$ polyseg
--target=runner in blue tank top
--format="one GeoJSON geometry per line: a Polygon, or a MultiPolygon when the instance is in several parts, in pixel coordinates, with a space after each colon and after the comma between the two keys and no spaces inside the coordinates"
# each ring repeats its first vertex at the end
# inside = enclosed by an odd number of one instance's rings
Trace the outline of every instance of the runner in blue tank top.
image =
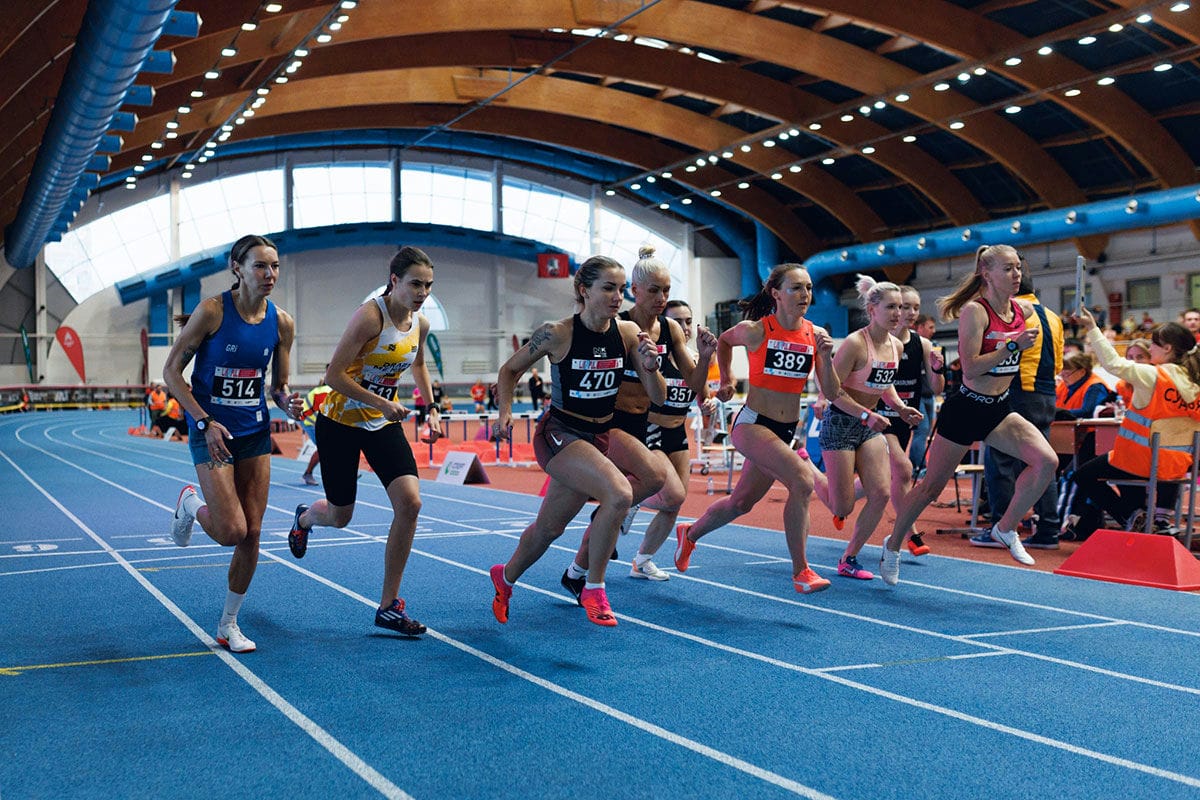
{"type": "Polygon", "coordinates": [[[228,592],[215,640],[233,652],[253,652],[256,644],[242,634],[237,624],[237,614],[256,569],[262,521],[269,489],[271,445],[265,391],[266,372],[271,367],[271,396],[277,405],[295,419],[302,413],[302,398],[288,389],[290,351],[294,335],[294,320],[267,298],[278,280],[280,265],[275,245],[263,236],[244,236],[233,245],[228,260],[236,281],[231,290],[202,301],[192,314],[177,318],[183,325],[164,365],[164,381],[185,410],[189,428],[189,443],[204,501],[191,485],[184,487],[178,499],[171,535],[178,546],[187,546],[196,520],[216,543],[235,548],[228,573],[228,592]],[[181,371],[195,358],[190,387],[181,371]]]}
{"type": "Polygon", "coordinates": [[[513,583],[542,556],[590,497],[599,500],[599,508],[592,522],[588,574],[579,599],[591,622],[607,627],[618,624],[606,597],[604,575],[620,524],[631,506],[634,491],[624,473],[605,456],[622,370],[632,363],[652,403],[664,403],[667,387],[658,369],[658,350],[636,323],[617,319],[623,297],[625,269],[613,259],[595,255],[581,264],[574,277],[574,297],[581,310],[572,317],[543,325],[534,332],[528,345],[517,352],[500,368],[498,382],[499,415],[493,431],[499,439],[510,436],[513,389],[523,373],[543,357],[549,357],[552,365],[552,407],[538,423],[533,447],[539,464],[551,477],[537,520],[523,531],[518,546],[507,564],[495,564],[490,571],[495,593],[491,609],[499,622],[507,623],[513,583]]]}

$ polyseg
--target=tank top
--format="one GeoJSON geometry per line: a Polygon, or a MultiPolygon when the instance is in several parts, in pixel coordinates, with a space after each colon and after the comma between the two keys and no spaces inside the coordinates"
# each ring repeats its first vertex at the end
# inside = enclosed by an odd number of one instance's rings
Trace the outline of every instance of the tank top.
{"type": "Polygon", "coordinates": [[[774,314],[762,318],[764,330],[764,340],[758,349],[748,353],[749,368],[749,381],[751,385],[775,391],[798,393],[803,391],[812,370],[815,353],[815,337],[812,323],[806,319],[800,320],[800,327],[794,330],[783,328],[774,314]]]}
{"type": "MultiPolygon", "coordinates": [[[[980,356],[1005,348],[1008,341],[1025,330],[1025,315],[1015,300],[1010,299],[1013,316],[1011,322],[1006,322],[999,317],[983,297],[978,297],[978,301],[982,304],[988,316],[988,322],[981,345],[980,356]]],[[[1020,368],[1021,350],[1009,354],[998,364],[985,373],[993,376],[1009,376],[1017,374],[1020,368]]]]}
{"type": "MultiPolygon", "coordinates": [[[[917,405],[921,379],[924,366],[924,351],[921,338],[918,334],[910,332],[909,341],[904,344],[899,367],[893,383],[902,402],[906,405],[914,407],[917,405]]],[[[899,419],[898,413],[881,403],[877,412],[886,417],[899,419]]]]}
{"type": "Polygon", "coordinates": [[[882,360],[877,355],[870,337],[864,328],[859,332],[866,343],[867,353],[867,363],[864,367],[853,371],[841,382],[843,387],[852,389],[871,395],[880,395],[893,383],[900,364],[900,354],[892,341],[889,333],[889,348],[892,352],[890,360],[882,360]]]}
{"type": "MultiPolygon", "coordinates": [[[[223,313],[221,325],[215,333],[203,341],[197,351],[192,376],[192,393],[201,406],[236,437],[259,433],[270,428],[264,388],[265,374],[279,340],[277,308],[268,298],[265,317],[256,324],[247,323],[236,310],[231,290],[221,294],[223,313]]],[[[188,414],[188,427],[194,427],[194,419],[188,414]]]]}
{"type": "MultiPolygon", "coordinates": [[[[658,356],[659,369],[663,370],[665,358],[670,353],[671,338],[670,338],[668,318],[660,314],[658,318],[660,332],[656,344],[658,356]]],[[[640,383],[640,379],[636,370],[631,365],[627,365],[622,374],[622,382],[640,383]]],[[[633,321],[629,311],[623,311],[618,314],[620,319],[627,321],[633,321]]]]}
{"type": "MultiPolygon", "coordinates": [[[[571,346],[562,361],[551,363],[552,379],[551,407],[579,417],[602,419],[612,416],[625,362],[625,347],[615,319],[604,333],[590,331],[581,321],[580,314],[573,317],[571,346]]],[[[581,422],[566,416],[567,421],[577,425],[581,422]]]]}
{"type": "MultiPolygon", "coordinates": [[[[347,371],[348,377],[372,393],[395,402],[398,395],[397,388],[401,377],[415,362],[419,348],[420,315],[413,313],[409,331],[400,331],[392,321],[386,305],[386,299],[383,295],[373,298],[383,316],[383,325],[380,333],[365,345],[363,354],[356,357],[347,371]]],[[[391,423],[379,409],[348,397],[335,390],[331,390],[320,410],[321,414],[336,422],[369,430],[378,430],[391,423]]]]}

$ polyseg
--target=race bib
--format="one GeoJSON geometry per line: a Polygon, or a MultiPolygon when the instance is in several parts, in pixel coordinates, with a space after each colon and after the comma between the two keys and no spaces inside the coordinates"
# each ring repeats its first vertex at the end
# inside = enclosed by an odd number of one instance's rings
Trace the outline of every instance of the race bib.
{"type": "Polygon", "coordinates": [[[258,405],[262,397],[264,379],[262,369],[224,367],[215,367],[212,388],[212,403],[228,407],[253,407],[258,405]]]}

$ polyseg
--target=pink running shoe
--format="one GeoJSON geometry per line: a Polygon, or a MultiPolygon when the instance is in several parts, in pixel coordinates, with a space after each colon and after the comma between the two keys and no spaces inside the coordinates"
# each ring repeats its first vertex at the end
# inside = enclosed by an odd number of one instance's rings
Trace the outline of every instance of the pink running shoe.
{"type": "Polygon", "coordinates": [[[696,544],[688,539],[688,534],[691,528],[691,524],[685,523],[681,523],[676,525],[676,534],[678,542],[674,558],[675,564],[679,572],[686,572],[689,566],[691,556],[695,548],[696,544]]]}
{"type": "Polygon", "coordinates": [[[495,589],[495,595],[491,605],[495,617],[500,623],[504,624],[508,622],[509,604],[512,594],[512,587],[506,584],[504,577],[504,564],[495,564],[491,568],[489,573],[495,589]]]}
{"type": "Polygon", "coordinates": [[[609,605],[604,587],[595,589],[583,589],[580,598],[580,603],[585,608],[589,621],[601,626],[611,627],[619,624],[609,605]]]}
{"type": "Polygon", "coordinates": [[[804,594],[815,593],[827,589],[831,585],[829,580],[823,578],[810,568],[807,568],[802,571],[793,577],[793,582],[796,592],[804,594]]]}
{"type": "Polygon", "coordinates": [[[875,576],[871,572],[865,569],[860,565],[855,556],[850,556],[839,561],[837,569],[839,576],[847,577],[862,580],[871,580],[875,576]]]}

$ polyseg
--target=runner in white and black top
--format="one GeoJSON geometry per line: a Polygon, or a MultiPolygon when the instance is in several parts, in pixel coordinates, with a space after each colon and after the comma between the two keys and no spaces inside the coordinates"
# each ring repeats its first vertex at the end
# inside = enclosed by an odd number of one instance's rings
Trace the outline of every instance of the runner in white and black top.
{"type": "MultiPolygon", "coordinates": [[[[919,408],[921,382],[928,381],[934,394],[940,393],[945,383],[940,371],[943,366],[941,354],[933,350],[931,342],[910,329],[920,312],[920,295],[912,286],[901,286],[901,323],[891,332],[903,345],[901,361],[894,385],[901,400],[910,407],[919,408]]],[[[878,412],[892,423],[884,433],[891,465],[891,501],[894,508],[898,508],[900,502],[913,485],[910,461],[906,453],[914,428],[901,420],[896,412],[881,403],[878,412]]],[[[931,552],[920,533],[914,529],[905,543],[915,557],[931,552]]]]}
{"type": "Polygon", "coordinates": [[[593,256],[580,265],[574,280],[575,301],[583,307],[575,316],[540,326],[529,342],[500,368],[498,384],[499,415],[493,431],[498,438],[507,438],[511,432],[513,389],[523,373],[543,357],[549,357],[552,365],[552,407],[538,424],[533,447],[539,464],[551,477],[538,517],[522,534],[518,546],[506,564],[496,564],[489,570],[495,591],[492,608],[498,622],[507,623],[513,583],[544,554],[589,498],[596,498],[600,505],[592,526],[590,569],[579,600],[591,622],[608,627],[618,624],[608,602],[604,584],[605,570],[622,520],[631,505],[634,490],[623,472],[607,458],[608,436],[622,371],[627,363],[633,365],[651,400],[662,402],[666,396],[665,384],[658,370],[658,355],[649,337],[636,324],[617,319],[625,283],[624,269],[612,258],[593,256]]]}

